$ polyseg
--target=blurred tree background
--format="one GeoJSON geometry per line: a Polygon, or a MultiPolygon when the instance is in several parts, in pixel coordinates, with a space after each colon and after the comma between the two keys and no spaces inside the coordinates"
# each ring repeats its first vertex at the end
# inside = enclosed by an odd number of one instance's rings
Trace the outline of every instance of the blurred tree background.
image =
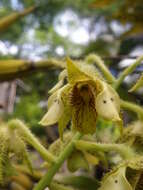
{"type": "MultiPolygon", "coordinates": [[[[72,0],[43,0],[39,1],[33,0],[0,0],[0,21],[6,16],[18,11],[19,12],[32,6],[35,6],[33,11],[25,16],[21,16],[12,24],[7,27],[3,27],[0,31],[0,59],[10,59],[8,58],[24,59],[34,61],[55,57],[60,59],[66,56],[70,56],[78,59],[84,57],[90,53],[96,53],[100,55],[110,67],[110,68],[114,75],[118,75],[122,70],[133,62],[137,56],[143,54],[143,4],[142,0],[133,1],[133,0],[79,0],[74,1],[72,0]]],[[[14,113],[6,115],[6,117],[17,117],[26,121],[35,133],[41,134],[43,133],[38,124],[46,108],[47,103],[48,91],[57,81],[59,70],[52,70],[44,72],[37,72],[29,76],[24,77],[21,79],[16,79],[17,89],[14,109],[14,113]]],[[[138,78],[139,74],[143,69],[142,65],[141,67],[137,68],[133,75],[126,78],[124,85],[118,90],[122,91],[122,97],[141,102],[143,102],[143,98],[142,96],[143,90],[141,89],[134,94],[125,94],[124,90],[124,86],[128,87],[138,78]]]]}

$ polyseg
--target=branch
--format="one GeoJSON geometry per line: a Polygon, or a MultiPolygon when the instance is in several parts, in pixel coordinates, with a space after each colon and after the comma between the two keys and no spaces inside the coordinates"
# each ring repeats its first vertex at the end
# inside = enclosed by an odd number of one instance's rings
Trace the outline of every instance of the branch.
{"type": "Polygon", "coordinates": [[[66,65],[64,61],[60,60],[52,59],[49,59],[40,61],[35,62],[26,60],[0,60],[0,81],[6,81],[11,80],[16,78],[20,78],[30,73],[42,70],[47,71],[47,69],[54,69],[61,68],[59,69],[65,68],[66,65]]]}
{"type": "Polygon", "coordinates": [[[114,83],[116,80],[107,67],[104,63],[104,62],[98,55],[94,54],[91,54],[87,56],[85,60],[86,62],[90,64],[94,64],[100,69],[104,76],[107,80],[109,83],[114,83]]]}
{"type": "Polygon", "coordinates": [[[2,18],[1,17],[0,24],[0,32],[3,32],[4,31],[15,22],[21,18],[29,14],[36,9],[36,6],[32,6],[28,8],[21,12],[15,12],[9,15],[2,18]]]}

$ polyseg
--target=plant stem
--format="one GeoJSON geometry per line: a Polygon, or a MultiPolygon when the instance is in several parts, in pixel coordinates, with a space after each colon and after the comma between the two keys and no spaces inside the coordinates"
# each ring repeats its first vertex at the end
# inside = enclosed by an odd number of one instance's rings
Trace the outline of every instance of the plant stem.
{"type": "Polygon", "coordinates": [[[52,162],[55,162],[56,160],[55,156],[54,156],[47,150],[46,149],[38,140],[31,132],[25,124],[21,121],[17,119],[13,120],[11,120],[8,124],[11,129],[18,129],[18,133],[23,137],[24,137],[24,141],[25,140],[35,148],[40,154],[43,158],[44,160],[52,162]]]}
{"type": "Polygon", "coordinates": [[[123,71],[117,80],[114,84],[114,88],[117,89],[123,81],[127,75],[128,75],[133,72],[135,68],[139,65],[140,65],[140,64],[143,59],[143,55],[138,58],[137,59],[137,60],[123,71]]]}
{"type": "Polygon", "coordinates": [[[90,55],[86,57],[85,61],[89,63],[93,63],[97,65],[102,72],[105,77],[108,81],[110,83],[114,83],[116,80],[109,70],[104,63],[104,62],[98,55],[94,54],[90,54],[90,55]]]}
{"type": "Polygon", "coordinates": [[[130,110],[136,113],[142,118],[143,118],[143,108],[140,106],[134,103],[129,102],[127,101],[121,100],[121,107],[127,110],[130,110]]]}
{"type": "Polygon", "coordinates": [[[130,158],[134,155],[133,150],[129,147],[123,144],[103,144],[105,143],[101,144],[102,143],[89,142],[82,140],[80,140],[75,143],[77,149],[81,150],[94,151],[104,151],[102,152],[114,151],[118,152],[123,158],[130,158]]]}
{"type": "Polygon", "coordinates": [[[56,163],[51,166],[48,171],[45,175],[39,182],[35,187],[34,190],[44,190],[45,187],[49,186],[54,176],[60,168],[61,166],[64,162],[70,155],[72,152],[73,151],[75,142],[80,139],[82,135],[81,134],[77,132],[71,141],[70,143],[69,141],[69,143],[61,153],[57,159],[56,163]]]}

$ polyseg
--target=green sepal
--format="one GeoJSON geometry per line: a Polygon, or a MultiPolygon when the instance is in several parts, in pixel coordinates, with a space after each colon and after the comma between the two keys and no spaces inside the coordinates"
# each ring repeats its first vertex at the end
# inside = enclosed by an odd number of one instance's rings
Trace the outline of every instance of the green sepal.
{"type": "Polygon", "coordinates": [[[89,166],[87,161],[84,156],[82,152],[75,150],[68,159],[67,162],[67,166],[70,172],[73,172],[78,171],[76,170],[83,168],[81,169],[89,170],[89,166]]]}

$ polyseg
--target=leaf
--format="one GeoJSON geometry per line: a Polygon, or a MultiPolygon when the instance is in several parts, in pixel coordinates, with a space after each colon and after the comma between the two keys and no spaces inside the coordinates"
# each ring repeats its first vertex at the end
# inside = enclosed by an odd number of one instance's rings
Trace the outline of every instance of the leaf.
{"type": "Polygon", "coordinates": [[[99,181],[98,181],[94,178],[83,175],[77,176],[79,175],[74,176],[76,175],[72,176],[74,175],[70,176],[63,176],[62,178],[61,174],[58,178],[58,181],[66,185],[69,185],[75,188],[75,189],[88,190],[97,190],[97,189],[99,186],[99,181]]]}
{"type": "Polygon", "coordinates": [[[143,87],[143,72],[142,74],[135,85],[128,91],[131,92],[132,92],[137,90],[142,87],[143,87]]]}
{"type": "Polygon", "coordinates": [[[73,188],[59,183],[52,182],[50,186],[50,190],[75,190],[73,188]]]}

